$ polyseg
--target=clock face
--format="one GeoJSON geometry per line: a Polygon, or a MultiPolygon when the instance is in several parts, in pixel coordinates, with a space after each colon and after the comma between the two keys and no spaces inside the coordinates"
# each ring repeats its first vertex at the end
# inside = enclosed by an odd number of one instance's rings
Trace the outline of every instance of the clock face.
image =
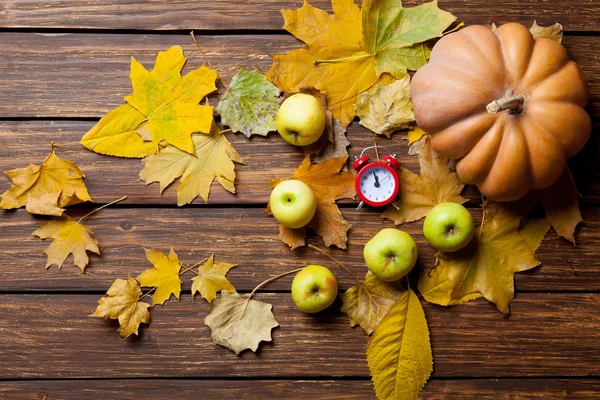
{"type": "Polygon", "coordinates": [[[396,175],[390,167],[377,163],[366,165],[357,177],[358,181],[356,186],[360,196],[363,201],[370,205],[384,205],[389,203],[393,200],[397,193],[397,185],[398,179],[396,175]]]}

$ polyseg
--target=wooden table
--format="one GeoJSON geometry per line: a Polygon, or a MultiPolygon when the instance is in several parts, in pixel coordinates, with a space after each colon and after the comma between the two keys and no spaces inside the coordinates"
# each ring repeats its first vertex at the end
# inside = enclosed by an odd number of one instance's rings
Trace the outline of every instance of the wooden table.
{"type": "MultiPolygon", "coordinates": [[[[188,33],[193,28],[210,61],[227,83],[240,66],[268,71],[272,55],[302,46],[291,35],[283,33],[280,9],[300,7],[300,0],[185,0],[163,1],[125,0],[2,0],[0,10],[0,170],[6,170],[43,161],[52,139],[59,144],[58,155],[77,163],[87,176],[85,181],[96,203],[105,203],[127,194],[128,199],[95,215],[87,222],[99,240],[103,256],[93,256],[84,275],[68,261],[66,267],[45,269],[44,242],[30,235],[41,220],[21,211],[0,213],[0,399],[263,399],[276,397],[290,399],[374,399],[365,358],[367,337],[361,329],[351,329],[338,303],[328,312],[311,317],[296,310],[289,293],[290,278],[281,279],[266,287],[256,298],[271,302],[281,327],[273,331],[273,344],[263,344],[257,354],[246,352],[237,357],[227,349],[213,345],[203,318],[211,307],[189,295],[190,282],[186,280],[181,301],[171,301],[152,310],[152,324],[143,328],[139,338],[120,340],[114,323],[88,317],[114,279],[135,276],[150,266],[144,258],[143,246],[167,251],[172,245],[184,263],[189,265],[215,251],[218,260],[239,264],[229,275],[235,287],[246,292],[271,275],[312,263],[329,263],[323,256],[308,248],[292,252],[279,240],[276,222],[263,212],[269,193],[240,185],[235,196],[214,184],[208,207],[199,200],[189,207],[177,208],[174,186],[160,196],[157,185],[146,186],[138,177],[141,162],[97,155],[73,143],[130,92],[129,65],[131,55],[150,68],[158,51],[181,44],[189,58],[187,71],[203,62],[188,33]]],[[[512,315],[507,320],[484,299],[449,309],[425,304],[435,361],[434,374],[421,397],[458,399],[569,398],[600,398],[600,182],[598,166],[599,142],[593,133],[587,147],[571,164],[582,196],[581,207],[585,223],[579,230],[577,248],[550,231],[538,252],[543,267],[516,276],[516,297],[511,306],[512,315]]],[[[536,18],[540,24],[562,23],[566,29],[564,44],[574,60],[580,63],[589,81],[595,134],[600,132],[600,0],[536,0],[440,0],[440,5],[468,24],[517,21],[530,25],[536,18]]],[[[227,134],[247,165],[237,167],[239,183],[266,187],[266,178],[290,176],[303,157],[302,152],[272,135],[266,138],[227,134]]],[[[381,228],[393,226],[372,211],[356,212],[352,203],[341,206],[352,226],[348,251],[330,251],[359,275],[365,273],[361,246],[381,228]]],[[[353,155],[371,143],[373,137],[355,122],[348,128],[353,155]]],[[[417,159],[407,156],[406,142],[398,134],[386,144],[402,156],[402,164],[418,173],[417,159]]],[[[433,254],[422,238],[420,222],[403,227],[417,238],[423,264],[431,262],[433,254]]],[[[465,191],[477,220],[482,219],[476,190],[465,191]]],[[[336,270],[343,291],[354,283],[349,274],[336,270]]],[[[314,0],[312,4],[330,11],[329,0],[314,0]]],[[[70,211],[73,216],[85,214],[91,205],[70,211]]],[[[8,179],[1,179],[0,191],[9,187],[8,179]]],[[[311,236],[309,243],[321,244],[319,239],[311,236]]],[[[217,94],[209,96],[216,105],[217,94]]]]}

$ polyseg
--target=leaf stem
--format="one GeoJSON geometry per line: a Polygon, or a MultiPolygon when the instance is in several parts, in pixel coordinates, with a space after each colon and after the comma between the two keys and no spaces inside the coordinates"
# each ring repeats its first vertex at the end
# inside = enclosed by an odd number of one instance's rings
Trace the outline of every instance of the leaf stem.
{"type": "Polygon", "coordinates": [[[234,180],[232,180],[222,175],[220,175],[219,178],[222,178],[234,184],[242,187],[246,187],[252,189],[265,191],[269,191],[272,189],[270,188],[265,188],[249,185],[240,183],[234,180]]]}
{"type": "Polygon", "coordinates": [[[79,219],[77,222],[78,223],[79,223],[84,219],[88,217],[101,210],[102,209],[121,201],[125,200],[127,197],[128,196],[124,196],[120,198],[104,205],[100,207],[93,210],[79,219]]]}
{"type": "Polygon", "coordinates": [[[460,29],[465,26],[465,24],[464,22],[460,22],[457,26],[443,33],[443,37],[444,36],[459,30],[460,29]]]}
{"type": "MultiPolygon", "coordinates": [[[[210,61],[203,50],[196,38],[193,29],[190,33],[190,34],[198,50],[201,54],[204,59],[205,59],[206,63],[211,69],[216,69],[211,65],[210,61]]],[[[227,91],[229,91],[230,90],[228,86],[222,79],[218,73],[218,70],[217,73],[217,78],[227,91]]]]}
{"type": "Polygon", "coordinates": [[[377,145],[377,133],[375,133],[374,138],[374,148],[376,155],[377,161],[379,162],[381,161],[380,158],[377,145]]]}
{"type": "Polygon", "coordinates": [[[186,272],[195,272],[193,269],[206,261],[211,257],[214,256],[214,252],[211,256],[206,257],[193,265],[189,267],[183,266],[182,264],[183,271],[180,271],[179,275],[181,275],[186,272]]]}
{"type": "Polygon", "coordinates": [[[338,260],[326,252],[319,248],[311,244],[308,244],[308,248],[309,247],[323,254],[332,260],[342,268],[352,275],[356,281],[360,284],[360,281],[356,275],[338,260]]]}
{"type": "Polygon", "coordinates": [[[136,300],[139,301],[140,301],[145,297],[151,293],[158,288],[157,287],[157,286],[153,287],[149,290],[149,291],[145,293],[136,300]]]}
{"type": "Polygon", "coordinates": [[[248,301],[252,298],[256,291],[268,283],[287,275],[298,272],[304,268],[299,268],[297,269],[291,270],[275,276],[268,279],[262,282],[254,288],[250,294],[249,293],[248,301]]]}
{"type": "Polygon", "coordinates": [[[313,61],[313,64],[316,65],[320,63],[335,63],[339,62],[348,61],[366,58],[374,56],[375,54],[368,53],[368,54],[353,56],[335,59],[318,59],[313,61]]]}

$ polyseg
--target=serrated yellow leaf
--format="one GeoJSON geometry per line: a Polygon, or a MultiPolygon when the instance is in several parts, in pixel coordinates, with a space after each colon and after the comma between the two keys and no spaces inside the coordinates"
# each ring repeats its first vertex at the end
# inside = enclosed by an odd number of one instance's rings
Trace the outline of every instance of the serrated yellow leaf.
{"type": "Polygon", "coordinates": [[[120,157],[135,158],[141,158],[156,153],[158,147],[153,142],[144,140],[144,139],[137,130],[146,119],[145,116],[129,104],[125,104],[112,110],[108,113],[93,127],[82,137],[80,143],[88,149],[100,154],[120,157]]]}
{"type": "Polygon", "coordinates": [[[195,132],[209,133],[211,128],[213,113],[213,107],[199,105],[200,100],[208,94],[216,90],[215,82],[218,72],[203,66],[182,77],[179,73],[186,61],[181,47],[175,46],[166,51],[159,53],[153,71],[148,71],[132,57],[131,64],[131,79],[133,87],[133,94],[124,98],[127,102],[146,117],[153,142],[157,145],[163,140],[170,144],[190,153],[194,154],[194,145],[190,135],[195,132]]]}
{"type": "Polygon", "coordinates": [[[427,322],[420,302],[415,293],[409,289],[397,300],[388,313],[375,329],[367,348],[367,361],[378,400],[411,400],[416,398],[429,378],[433,368],[433,362],[427,322]]]}
{"type": "Polygon", "coordinates": [[[58,211],[56,209],[83,202],[92,200],[83,181],[85,176],[73,162],[59,158],[52,149],[49,155],[39,166],[34,165],[3,172],[13,182],[7,191],[1,195],[0,208],[7,209],[19,208],[27,204],[30,200],[35,200],[35,204],[29,206],[29,211],[33,210],[37,213],[44,212],[44,208],[51,211],[50,215],[57,215],[58,211]],[[55,196],[56,192],[60,194],[55,196]]]}
{"type": "Polygon", "coordinates": [[[140,301],[142,292],[138,284],[135,279],[128,277],[128,280],[120,279],[116,279],[107,292],[107,297],[101,298],[95,311],[92,315],[106,319],[118,319],[120,327],[118,331],[123,339],[133,334],[138,335],[138,330],[141,323],[150,324],[150,314],[148,309],[152,305],[140,301]]]}
{"type": "Polygon", "coordinates": [[[192,278],[192,286],[191,291],[193,296],[197,292],[210,303],[211,303],[216,296],[217,292],[222,291],[227,291],[233,293],[237,293],[233,285],[229,282],[225,276],[234,265],[232,264],[222,262],[214,264],[214,254],[205,263],[199,267],[198,275],[192,278]]]}
{"type": "Polygon", "coordinates": [[[53,242],[44,251],[48,258],[46,269],[55,263],[60,269],[70,253],[73,254],[74,262],[83,272],[89,261],[86,251],[90,251],[100,255],[100,251],[98,247],[98,242],[95,238],[93,232],[86,226],[72,219],[66,215],[40,224],[38,229],[32,233],[42,239],[53,238],[53,242]]]}
{"type": "Polygon", "coordinates": [[[153,296],[153,305],[159,304],[161,305],[170,298],[172,293],[179,299],[182,281],[179,276],[181,265],[176,254],[171,247],[169,255],[165,256],[162,252],[152,249],[145,249],[146,255],[149,262],[153,264],[155,268],[151,268],[146,270],[136,277],[142,286],[151,287],[157,287],[153,296]]]}
{"type": "Polygon", "coordinates": [[[144,158],[144,166],[139,177],[148,184],[159,181],[161,194],[175,179],[181,177],[177,190],[177,202],[179,206],[191,203],[198,195],[207,203],[212,182],[216,178],[223,188],[235,194],[234,182],[236,175],[234,162],[243,163],[242,159],[214,122],[210,135],[201,134],[192,136],[195,148],[195,156],[169,145],[162,149],[157,154],[144,158]]]}

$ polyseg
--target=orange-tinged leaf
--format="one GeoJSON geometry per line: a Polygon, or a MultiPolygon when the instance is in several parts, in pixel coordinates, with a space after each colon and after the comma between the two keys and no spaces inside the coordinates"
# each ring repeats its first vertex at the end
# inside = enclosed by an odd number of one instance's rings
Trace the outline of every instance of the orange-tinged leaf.
{"type": "Polygon", "coordinates": [[[233,285],[229,282],[225,276],[231,268],[236,265],[225,262],[214,263],[214,254],[202,265],[199,268],[198,275],[192,278],[192,289],[191,287],[192,297],[197,291],[206,300],[211,303],[216,296],[217,292],[226,291],[233,293],[237,293],[233,285]]]}
{"type": "Polygon", "coordinates": [[[118,330],[122,338],[126,338],[133,334],[138,335],[138,330],[141,323],[150,324],[150,314],[148,309],[152,305],[140,301],[142,293],[137,281],[129,276],[127,280],[121,279],[116,279],[107,292],[107,297],[101,298],[95,311],[92,315],[106,319],[117,319],[120,326],[118,330]]]}
{"type": "MultiPolygon", "coordinates": [[[[310,157],[307,156],[296,170],[291,179],[299,180],[309,185],[317,197],[317,208],[313,220],[307,225],[321,237],[327,246],[335,245],[340,248],[346,248],[347,232],[351,226],[344,218],[335,201],[341,199],[351,199],[355,198],[354,174],[350,172],[340,172],[346,161],[347,157],[332,158],[318,164],[311,164],[310,157]]],[[[305,228],[297,229],[292,229],[280,227],[280,235],[282,240],[293,248],[304,245],[305,228]]],[[[273,188],[284,179],[273,179],[268,181],[273,188]]]]}
{"type": "Polygon", "coordinates": [[[341,297],[342,305],[341,311],[347,314],[350,320],[350,326],[359,325],[370,335],[404,291],[399,285],[378,280],[371,272],[368,271],[363,281],[347,290],[341,297]]]}
{"type": "Polygon", "coordinates": [[[11,179],[13,183],[6,192],[1,195],[0,208],[7,209],[19,208],[33,201],[34,203],[29,205],[28,210],[37,213],[48,213],[45,215],[60,215],[58,209],[79,203],[92,200],[83,181],[85,176],[73,162],[59,158],[53,149],[40,166],[33,165],[4,172],[7,177],[11,179]]]}
{"type": "Polygon", "coordinates": [[[176,254],[172,248],[168,256],[158,250],[150,249],[145,249],[146,255],[149,262],[153,264],[155,268],[151,268],[146,270],[136,277],[142,286],[151,287],[157,287],[153,296],[153,305],[159,304],[161,305],[170,298],[172,293],[179,299],[182,281],[179,276],[181,265],[176,254]]]}
{"type": "Polygon", "coordinates": [[[419,155],[420,169],[420,176],[402,167],[399,174],[400,181],[399,198],[396,202],[399,209],[389,205],[381,216],[390,219],[397,225],[418,220],[426,216],[431,209],[438,204],[446,202],[466,203],[467,199],[463,198],[460,194],[465,185],[460,180],[457,174],[449,169],[448,160],[435,153],[431,147],[429,141],[426,141],[419,155]]]}
{"type": "Polygon", "coordinates": [[[83,272],[89,261],[86,251],[90,251],[99,255],[100,251],[98,247],[98,242],[94,236],[93,232],[85,225],[72,219],[66,215],[40,224],[38,229],[32,233],[42,239],[53,238],[53,242],[43,251],[48,257],[46,269],[55,263],[60,269],[70,253],[73,254],[74,262],[83,272]]]}
{"type": "Polygon", "coordinates": [[[284,28],[306,44],[306,48],[273,57],[273,66],[266,76],[284,91],[297,91],[301,85],[312,86],[326,92],[328,108],[345,128],[355,116],[354,104],[361,93],[368,91],[386,74],[398,79],[406,75],[408,69],[416,70],[427,62],[429,50],[423,42],[440,35],[455,19],[451,14],[441,11],[434,2],[404,10],[400,1],[380,0],[364,1],[362,10],[351,0],[332,0],[333,15],[314,7],[306,1],[300,9],[282,11],[285,23],[284,28]]]}
{"type": "Polygon", "coordinates": [[[575,231],[578,224],[583,221],[579,208],[577,190],[570,171],[567,167],[559,180],[553,185],[544,191],[543,204],[547,219],[559,236],[564,237],[576,246],[575,235],[575,231]]]}
{"type": "Polygon", "coordinates": [[[219,129],[214,121],[209,135],[197,134],[192,136],[195,148],[195,156],[183,151],[174,146],[168,145],[157,153],[144,159],[144,167],[140,174],[140,178],[148,184],[159,181],[161,194],[175,179],[181,177],[177,190],[177,202],[179,206],[191,203],[198,195],[207,203],[212,182],[216,178],[223,188],[235,194],[234,180],[236,176],[234,162],[243,163],[243,161],[226,137],[219,129]]]}

